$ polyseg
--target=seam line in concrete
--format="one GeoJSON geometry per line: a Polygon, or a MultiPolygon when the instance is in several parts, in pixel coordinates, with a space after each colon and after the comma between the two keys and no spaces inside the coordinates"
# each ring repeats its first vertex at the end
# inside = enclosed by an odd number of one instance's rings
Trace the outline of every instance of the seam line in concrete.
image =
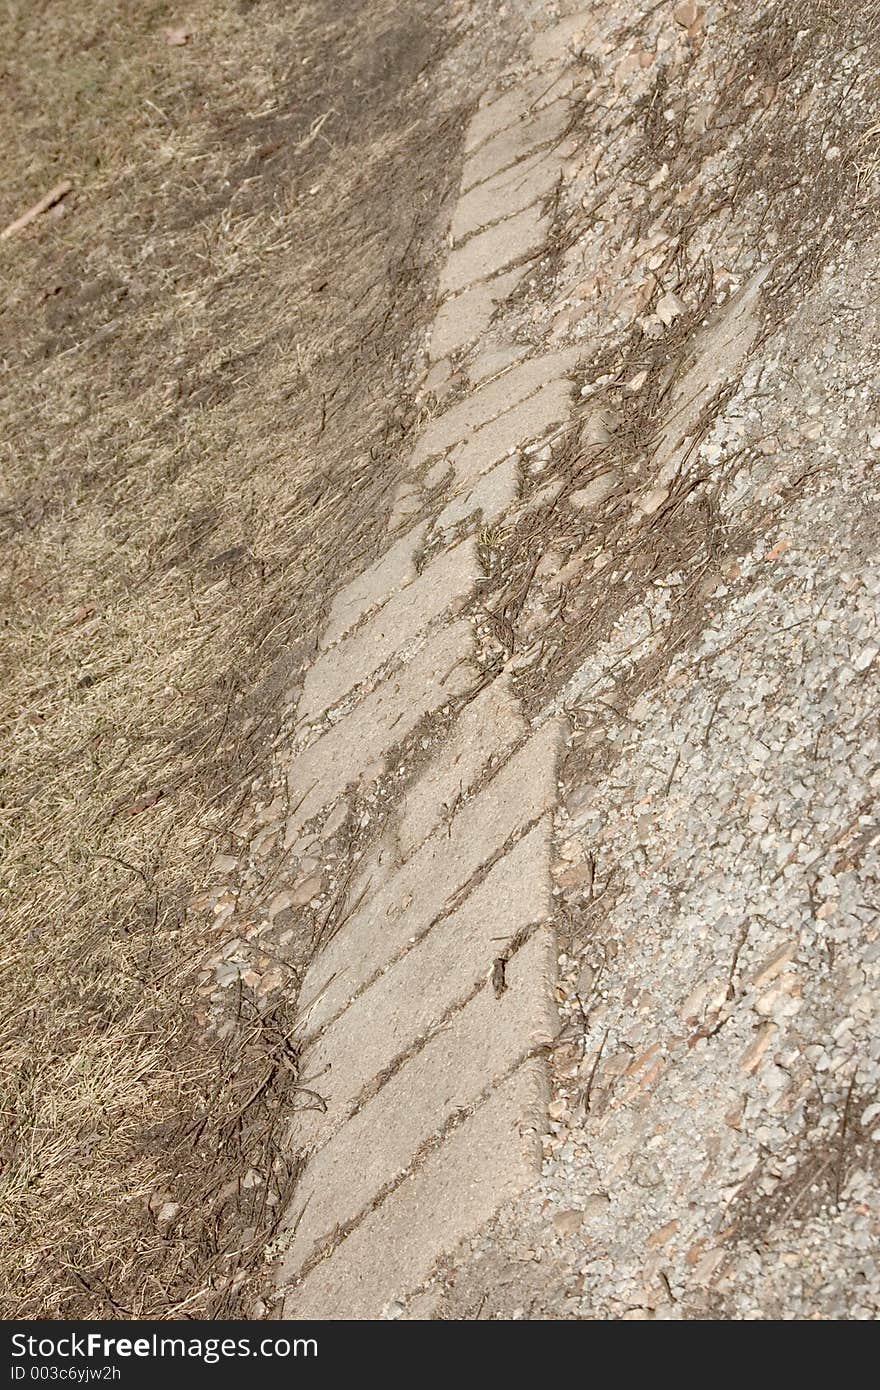
{"type": "Polygon", "coordinates": [[[491,1097],[494,1091],[505,1084],[526,1062],[548,1054],[552,1043],[540,1043],[524,1050],[503,1073],[493,1078],[472,1102],[453,1112],[439,1129],[419,1146],[405,1170],[383,1186],[370,1202],[353,1218],[336,1228],[332,1236],[315,1250],[303,1264],[296,1279],[281,1287],[284,1293],[291,1292],[323,1261],[330,1258],[348,1236],[370,1215],[377,1210],[406,1182],[416,1173],[425,1160],[443,1144],[449,1135],[466,1123],[491,1097]]]}
{"type": "MultiPolygon", "coordinates": [[[[378,1095],[386,1084],[442,1032],[476,997],[490,986],[490,981],[484,977],[476,980],[467,992],[456,999],[429,1027],[426,1031],[398,1053],[376,1076],[372,1078],[350,1102],[332,1129],[308,1151],[310,1158],[321,1151],[344,1127],[349,1120],[378,1095]]],[[[509,964],[538,931],[553,930],[546,922],[536,921],[516,933],[499,956],[509,964]]],[[[303,1083],[313,1091],[320,1076],[307,1077],[303,1083]]],[[[388,968],[398,963],[409,952],[404,952],[388,968]]],[[[418,945],[429,933],[430,929],[412,945],[418,945]]],[[[361,993],[366,993],[367,985],[361,993]]]]}
{"type": "MultiPolygon", "coordinates": [[[[546,812],[542,812],[516,829],[504,844],[479,865],[468,879],[444,905],[440,912],[418,933],[408,940],[405,946],[388,960],[353,992],[342,1006],[313,1033],[304,1032],[303,1043],[312,1043],[341,1018],[350,1006],[366,992],[372,984],[407,955],[416,946],[425,939],[435,926],[444,921],[462,906],[495,866],[542,820],[546,812]]],[[[361,895],[351,910],[331,935],[322,942],[322,947],[333,939],[365,900],[365,895],[361,895]]],[[[327,981],[322,990],[310,1003],[303,1017],[316,1006],[336,977],[335,972],[327,981]]]]}

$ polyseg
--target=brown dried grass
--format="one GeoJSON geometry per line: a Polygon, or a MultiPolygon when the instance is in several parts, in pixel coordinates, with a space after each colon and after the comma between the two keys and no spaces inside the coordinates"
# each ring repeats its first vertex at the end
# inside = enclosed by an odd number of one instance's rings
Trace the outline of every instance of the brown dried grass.
{"type": "Polygon", "coordinates": [[[3,14],[7,145],[2,216],[4,226],[63,173],[76,183],[62,218],[44,217],[0,248],[4,335],[0,582],[3,591],[2,726],[2,1024],[0,1028],[0,1290],[6,1317],[210,1317],[245,1312],[293,1176],[279,1142],[297,1074],[286,1005],[262,1014],[240,1000],[236,1028],[222,1041],[201,1031],[197,968],[212,944],[210,924],[189,905],[256,773],[263,770],[323,599],[358,554],[369,551],[406,417],[396,359],[424,314],[420,267],[438,194],[437,160],[455,125],[438,125],[428,88],[414,83],[435,62],[444,40],[416,6],[404,15],[393,2],[219,7],[197,0],[186,9],[193,36],[186,48],[165,47],[160,30],[175,19],[169,6],[114,0],[95,15],[68,0],[10,3],[3,14]],[[253,1189],[240,1181],[252,1168],[265,1180],[253,1189]]]}

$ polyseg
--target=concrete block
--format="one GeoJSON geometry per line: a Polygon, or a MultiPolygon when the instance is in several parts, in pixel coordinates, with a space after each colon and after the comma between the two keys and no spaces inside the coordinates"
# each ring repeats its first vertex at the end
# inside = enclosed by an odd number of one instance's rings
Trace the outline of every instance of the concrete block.
{"type": "Polygon", "coordinates": [[[557,63],[562,61],[576,42],[588,40],[594,31],[595,19],[590,11],[583,11],[561,20],[555,25],[540,32],[533,41],[531,54],[533,62],[541,65],[552,62],[557,63]]]}
{"type": "Polygon", "coordinates": [[[472,189],[458,201],[451,223],[451,232],[455,242],[459,242],[481,228],[495,222],[502,216],[508,217],[531,206],[548,195],[559,177],[560,163],[552,154],[540,152],[472,189]]]}
{"type": "Polygon", "coordinates": [[[517,85],[500,94],[489,91],[483,97],[468,126],[464,141],[464,152],[469,154],[485,142],[510,126],[530,117],[543,108],[552,106],[570,94],[575,85],[572,73],[561,73],[551,83],[544,74],[517,85]]]}
{"type": "Polygon", "coordinates": [[[519,493],[519,467],[516,458],[508,458],[480,479],[475,486],[453,498],[441,512],[436,524],[441,530],[450,529],[479,511],[483,526],[495,520],[516,501],[519,493]]]}
{"type": "Polygon", "coordinates": [[[413,658],[393,673],[333,727],[294,759],[288,773],[289,800],[292,810],[288,822],[288,834],[297,832],[309,819],[338,796],[349,784],[380,775],[385,769],[385,754],[414,728],[422,717],[475,684],[476,672],[468,660],[473,650],[473,629],[467,621],[458,621],[433,633],[413,658]]]}
{"type": "MultiPolygon", "coordinates": [[[[300,998],[302,1010],[301,1031],[303,1038],[315,1034],[341,1012],[350,999],[390,963],[412,946],[439,918],[456,906],[454,899],[481,867],[500,853],[512,837],[555,805],[557,794],[555,767],[564,725],[554,721],[543,726],[510,758],[477,797],[463,805],[448,826],[441,826],[380,890],[361,904],[312,963],[304,979],[300,998]]],[[[351,900],[358,901],[363,886],[360,879],[352,888],[351,900]]]]}
{"type": "Polygon", "coordinates": [[[437,454],[442,453],[499,417],[509,414],[512,408],[548,385],[559,385],[565,373],[573,367],[578,357],[578,351],[572,349],[530,357],[490,381],[429,422],[418,441],[413,457],[414,467],[437,454]]]}
{"type": "Polygon", "coordinates": [[[422,509],[423,501],[421,490],[412,480],[402,480],[395,489],[392,498],[392,503],[386,529],[390,533],[394,533],[422,509]]]}
{"type": "MultiPolygon", "coordinates": [[[[389,1302],[419,1288],[430,1276],[440,1259],[481,1229],[503,1205],[517,1197],[538,1178],[541,1160],[540,1132],[546,1123],[547,1087],[545,1068],[539,1060],[528,1060],[503,1082],[469,1118],[342,1241],[330,1257],[318,1264],[285,1298],[283,1316],[288,1319],[367,1320],[379,1318],[389,1302]]],[[[286,1261],[281,1270],[282,1288],[292,1277],[286,1261]]]]}
{"type": "Polygon", "coordinates": [[[478,511],[483,526],[496,520],[516,501],[519,494],[519,463],[515,457],[510,457],[498,464],[480,479],[473,487],[451,499],[438,518],[437,526],[447,530],[478,511]]]}
{"type": "Polygon", "coordinates": [[[325,648],[333,645],[366,614],[383,604],[392,593],[416,579],[415,560],[424,542],[427,523],[420,523],[389,548],[384,555],[338,593],[332,601],[325,631],[320,645],[325,648]]]}
{"type": "Polygon", "coordinates": [[[566,421],[571,408],[571,383],[564,378],[550,382],[518,405],[473,433],[467,440],[454,448],[451,457],[456,476],[461,486],[471,484],[491,467],[513,451],[541,438],[552,425],[566,421]]]}
{"type": "Polygon", "coordinates": [[[495,274],[522,258],[543,244],[549,224],[548,218],[542,214],[539,203],[534,203],[521,211],[498,222],[473,236],[451,252],[439,278],[440,294],[457,293],[473,283],[495,274]]]}
{"type": "Polygon", "coordinates": [[[299,1148],[322,1142],[338,1128],[362,1096],[452,1009],[461,1006],[513,939],[535,924],[546,920],[552,909],[549,850],[549,823],[545,816],[490,871],[461,907],[438,923],[370,985],[303,1053],[301,1071],[305,1084],[318,1092],[327,1104],[326,1112],[310,1111],[301,1115],[291,1136],[299,1148]]]}
{"type": "Polygon", "coordinates": [[[311,1158],[299,1183],[289,1217],[295,1228],[287,1269],[297,1270],[332,1236],[335,1226],[347,1226],[412,1165],[417,1154],[457,1113],[475,1104],[482,1094],[538,1048],[549,1045],[559,1028],[559,1016],[552,998],[556,979],[555,933],[540,928],[505,965],[505,989],[498,995],[489,982],[389,1079],[381,1089],[311,1158]]]}
{"type": "Polygon", "coordinates": [[[567,105],[560,101],[533,114],[501,131],[474,151],[466,160],[462,177],[461,194],[465,194],[476,185],[494,176],[523,158],[535,153],[537,149],[559,138],[568,117],[567,105]]]}
{"type": "Polygon", "coordinates": [[[429,355],[435,361],[449,354],[457,352],[480,336],[489,324],[496,309],[509,295],[521,278],[522,272],[518,270],[498,276],[493,280],[476,284],[457,297],[446,300],[436,314],[432,328],[429,355]]]}
{"type": "Polygon", "coordinates": [[[366,625],[318,657],[306,676],[297,713],[300,721],[311,721],[338,703],[347,693],[367,679],[444,612],[464,602],[471,592],[480,570],[475,544],[469,539],[436,558],[415,581],[393,595],[366,625]]]}
{"type": "Polygon", "coordinates": [[[402,808],[398,833],[401,854],[405,859],[420,846],[442,820],[450,817],[459,799],[466,796],[490,767],[501,762],[526,734],[527,726],[521,714],[519,701],[514,696],[509,675],[502,674],[483,690],[462,710],[448,738],[438,750],[415,784],[406,793],[402,808]]]}
{"type": "Polygon", "coordinates": [[[518,84],[488,103],[480,105],[469,123],[464,140],[464,152],[469,154],[486,141],[526,117],[529,113],[531,100],[531,86],[525,87],[518,84]]]}
{"type": "Polygon", "coordinates": [[[475,388],[521,361],[527,354],[529,349],[522,345],[509,346],[490,341],[482,346],[478,353],[467,365],[467,373],[469,384],[475,388]]]}

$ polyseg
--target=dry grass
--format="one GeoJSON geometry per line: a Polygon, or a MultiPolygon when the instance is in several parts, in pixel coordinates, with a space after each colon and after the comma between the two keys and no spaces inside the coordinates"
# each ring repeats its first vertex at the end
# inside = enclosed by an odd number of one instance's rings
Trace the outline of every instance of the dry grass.
{"type": "Polygon", "coordinates": [[[422,10],[390,3],[187,5],[191,43],[167,48],[161,26],[180,21],[170,6],[112,0],[96,13],[69,0],[10,3],[2,16],[6,147],[1,219],[4,225],[62,176],[76,184],[60,218],[49,214],[0,247],[3,307],[3,479],[0,494],[0,582],[3,590],[2,725],[2,1143],[0,1288],[5,1316],[207,1317],[243,1310],[291,1180],[278,1140],[297,1074],[284,1002],[262,1014],[241,1001],[236,1027],[221,1043],[200,1031],[197,966],[215,943],[204,916],[189,906],[276,733],[324,595],[371,542],[407,411],[396,360],[424,316],[420,270],[439,193],[435,164],[456,125],[439,126],[426,85],[445,40],[422,10]],[[250,1169],[264,1182],[242,1186],[250,1169]]]}

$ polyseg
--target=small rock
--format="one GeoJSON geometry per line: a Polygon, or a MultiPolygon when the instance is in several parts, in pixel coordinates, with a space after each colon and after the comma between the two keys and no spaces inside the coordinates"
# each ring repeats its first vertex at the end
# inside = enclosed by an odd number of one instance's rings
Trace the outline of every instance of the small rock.
{"type": "Polygon", "coordinates": [[[797,942],[787,942],[766,959],[752,978],[752,983],[758,988],[762,988],[778,975],[795,956],[797,948],[797,942]]]}
{"type": "Polygon", "coordinates": [[[644,495],[639,504],[639,510],[645,515],[652,515],[657,512],[669,496],[669,488],[661,486],[653,489],[644,495]]]}
{"type": "Polygon", "coordinates": [[[181,1207],[177,1202],[170,1201],[162,1204],[156,1215],[156,1223],[158,1228],[162,1234],[166,1234],[180,1213],[181,1207]]]}
{"type": "Polygon", "coordinates": [[[696,22],[700,15],[701,11],[696,3],[684,3],[676,8],[672,14],[676,22],[685,29],[690,29],[696,22]]]}
{"type": "Polygon", "coordinates": [[[569,585],[580,573],[586,564],[587,557],[584,552],[576,552],[558,572],[555,578],[556,585],[569,585]]]}
{"type": "Polygon", "coordinates": [[[556,883],[563,888],[582,888],[592,880],[592,864],[586,862],[567,869],[557,876],[556,883]]]}
{"type": "Polygon", "coordinates": [[[320,875],[311,875],[304,880],[298,883],[290,896],[290,906],[304,906],[320,893],[323,885],[323,881],[320,875]]]}
{"type": "Polygon", "coordinates": [[[575,989],[575,992],[582,1001],[589,997],[595,984],[597,972],[589,963],[585,962],[581,967],[575,989]]]}
{"type": "Polygon", "coordinates": [[[613,432],[619,424],[619,417],[607,409],[593,410],[586,418],[581,428],[581,440],[586,445],[602,446],[611,442],[613,436],[613,432]]]}
{"type": "Polygon", "coordinates": [[[584,1211],[571,1209],[560,1211],[553,1216],[553,1224],[557,1234],[562,1237],[567,1237],[572,1235],[580,1229],[584,1221],[584,1211]]]}
{"type": "Polygon", "coordinates": [[[322,829],[322,838],[327,839],[333,838],[343,827],[348,818],[350,808],[348,802],[343,799],[336,806],[328,817],[322,829]]]}
{"type": "Polygon", "coordinates": [[[742,1055],[739,1065],[742,1072],[748,1075],[756,1071],[777,1030],[775,1024],[771,1022],[766,1022],[759,1027],[753,1041],[742,1055]]]}
{"type": "Polygon", "coordinates": [[[569,497],[570,505],[581,510],[588,509],[600,505],[614,490],[618,484],[618,475],[612,470],[596,478],[586,486],[573,492],[569,497]]]}
{"type": "Polygon", "coordinates": [[[284,890],[275,895],[269,904],[268,913],[269,920],[271,921],[282,912],[294,905],[293,895],[288,891],[284,890]]]}
{"type": "Polygon", "coordinates": [[[552,549],[545,552],[538,563],[535,573],[537,578],[547,578],[555,575],[564,562],[564,554],[558,550],[552,549]]]}
{"type": "Polygon", "coordinates": [[[649,1249],[655,1249],[664,1245],[679,1229],[679,1220],[673,1219],[663,1225],[653,1232],[646,1240],[646,1244],[649,1249]]]}
{"type": "Polygon", "coordinates": [[[670,326],[674,320],[684,312],[686,307],[681,299],[675,294],[670,292],[663,295],[659,300],[656,306],[656,315],[666,327],[670,326]]]}

